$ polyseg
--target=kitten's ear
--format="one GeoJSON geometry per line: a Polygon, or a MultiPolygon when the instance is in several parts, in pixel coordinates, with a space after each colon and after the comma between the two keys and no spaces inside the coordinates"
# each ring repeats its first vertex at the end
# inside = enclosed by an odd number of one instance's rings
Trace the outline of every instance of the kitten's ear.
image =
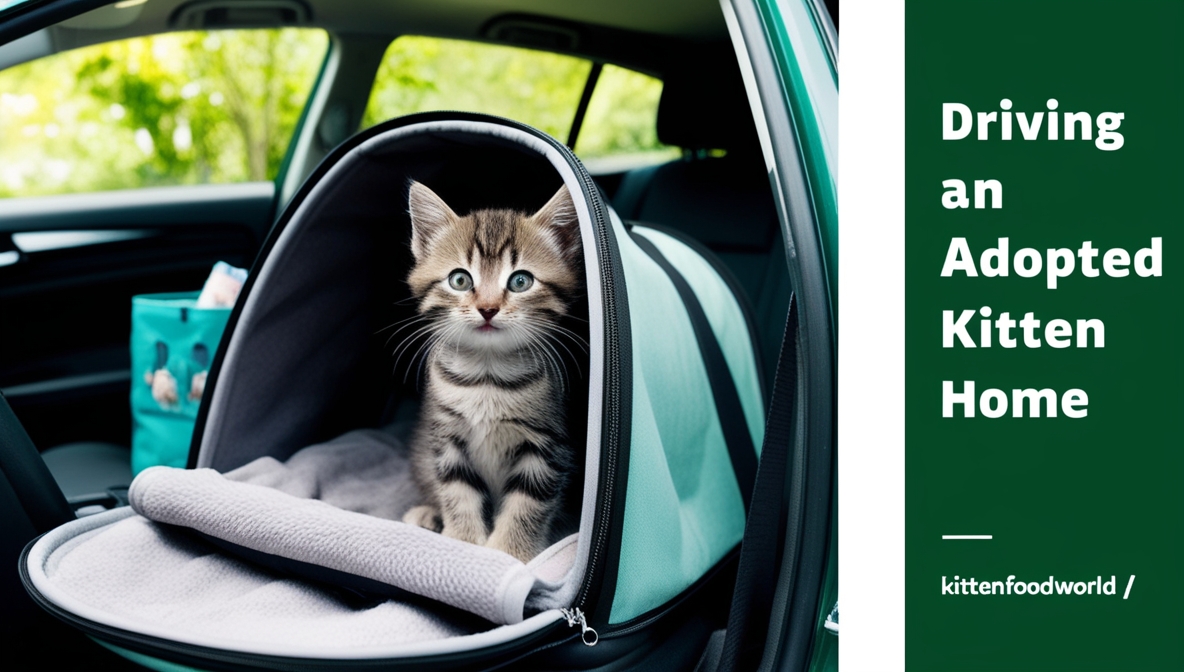
{"type": "Polygon", "coordinates": [[[411,250],[417,260],[422,259],[441,232],[459,218],[446,203],[433,191],[419,182],[413,180],[410,185],[409,194],[409,211],[412,227],[411,250]]]}
{"type": "Polygon", "coordinates": [[[533,219],[543,227],[549,229],[556,235],[557,239],[564,251],[569,253],[578,250],[580,246],[580,234],[578,216],[574,203],[565,184],[555,194],[540,210],[533,215],[533,219]]]}

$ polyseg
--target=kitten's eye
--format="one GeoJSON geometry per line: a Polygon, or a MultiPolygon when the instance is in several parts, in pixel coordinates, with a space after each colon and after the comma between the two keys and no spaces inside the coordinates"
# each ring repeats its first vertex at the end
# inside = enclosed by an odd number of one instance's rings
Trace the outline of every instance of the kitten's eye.
{"type": "Polygon", "coordinates": [[[509,279],[507,285],[509,290],[515,292],[523,292],[530,288],[533,284],[534,280],[533,276],[529,272],[523,271],[519,271],[512,274],[509,279]]]}
{"type": "Polygon", "coordinates": [[[459,291],[468,291],[472,289],[473,283],[471,276],[465,271],[459,269],[454,271],[449,275],[448,280],[449,286],[453,289],[459,291]]]}

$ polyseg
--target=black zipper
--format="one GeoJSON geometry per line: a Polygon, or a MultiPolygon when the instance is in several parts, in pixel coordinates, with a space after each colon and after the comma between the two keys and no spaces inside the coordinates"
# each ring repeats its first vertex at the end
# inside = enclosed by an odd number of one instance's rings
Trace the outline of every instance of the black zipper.
{"type": "Polygon", "coordinates": [[[598,256],[602,286],[603,313],[605,324],[605,393],[603,413],[608,434],[601,442],[606,454],[602,460],[603,480],[597,496],[600,501],[599,523],[593,531],[593,543],[583,583],[574,604],[585,612],[591,612],[589,603],[592,591],[592,581],[604,560],[614,498],[620,445],[621,388],[620,373],[620,332],[617,320],[616,290],[611,255],[612,248],[604,212],[596,184],[584,166],[565,145],[539,133],[548,139],[565,157],[581,179],[585,198],[591,209],[598,239],[598,256]]]}

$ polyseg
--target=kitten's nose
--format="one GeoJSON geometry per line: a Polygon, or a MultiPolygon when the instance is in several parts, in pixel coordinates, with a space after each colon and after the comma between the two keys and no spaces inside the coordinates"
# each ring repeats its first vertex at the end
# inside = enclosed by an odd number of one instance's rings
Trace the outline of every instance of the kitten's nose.
{"type": "Polygon", "coordinates": [[[487,323],[491,321],[494,316],[499,312],[499,308],[493,308],[487,309],[483,308],[479,308],[478,311],[487,323]]]}

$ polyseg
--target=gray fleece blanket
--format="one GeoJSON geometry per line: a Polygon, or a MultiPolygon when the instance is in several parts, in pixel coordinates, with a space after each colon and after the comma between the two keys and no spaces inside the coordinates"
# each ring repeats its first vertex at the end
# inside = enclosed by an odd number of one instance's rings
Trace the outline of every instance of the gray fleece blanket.
{"type": "Polygon", "coordinates": [[[408,474],[407,449],[397,437],[382,430],[360,430],[298,452],[286,462],[264,457],[228,473],[158,467],[145,470],[134,481],[128,494],[133,508],[77,521],[46,535],[29,557],[34,582],[45,596],[77,613],[118,627],[215,646],[248,640],[252,648],[336,650],[426,641],[472,634],[489,627],[423,603],[389,600],[359,604],[340,594],[245,562],[164,523],[190,528],[256,551],[313,564],[383,582],[501,624],[519,623],[528,614],[569,605],[579,578],[569,576],[576,554],[576,535],[566,536],[527,564],[501,552],[452,539],[397,520],[420,499],[408,474]]]}

